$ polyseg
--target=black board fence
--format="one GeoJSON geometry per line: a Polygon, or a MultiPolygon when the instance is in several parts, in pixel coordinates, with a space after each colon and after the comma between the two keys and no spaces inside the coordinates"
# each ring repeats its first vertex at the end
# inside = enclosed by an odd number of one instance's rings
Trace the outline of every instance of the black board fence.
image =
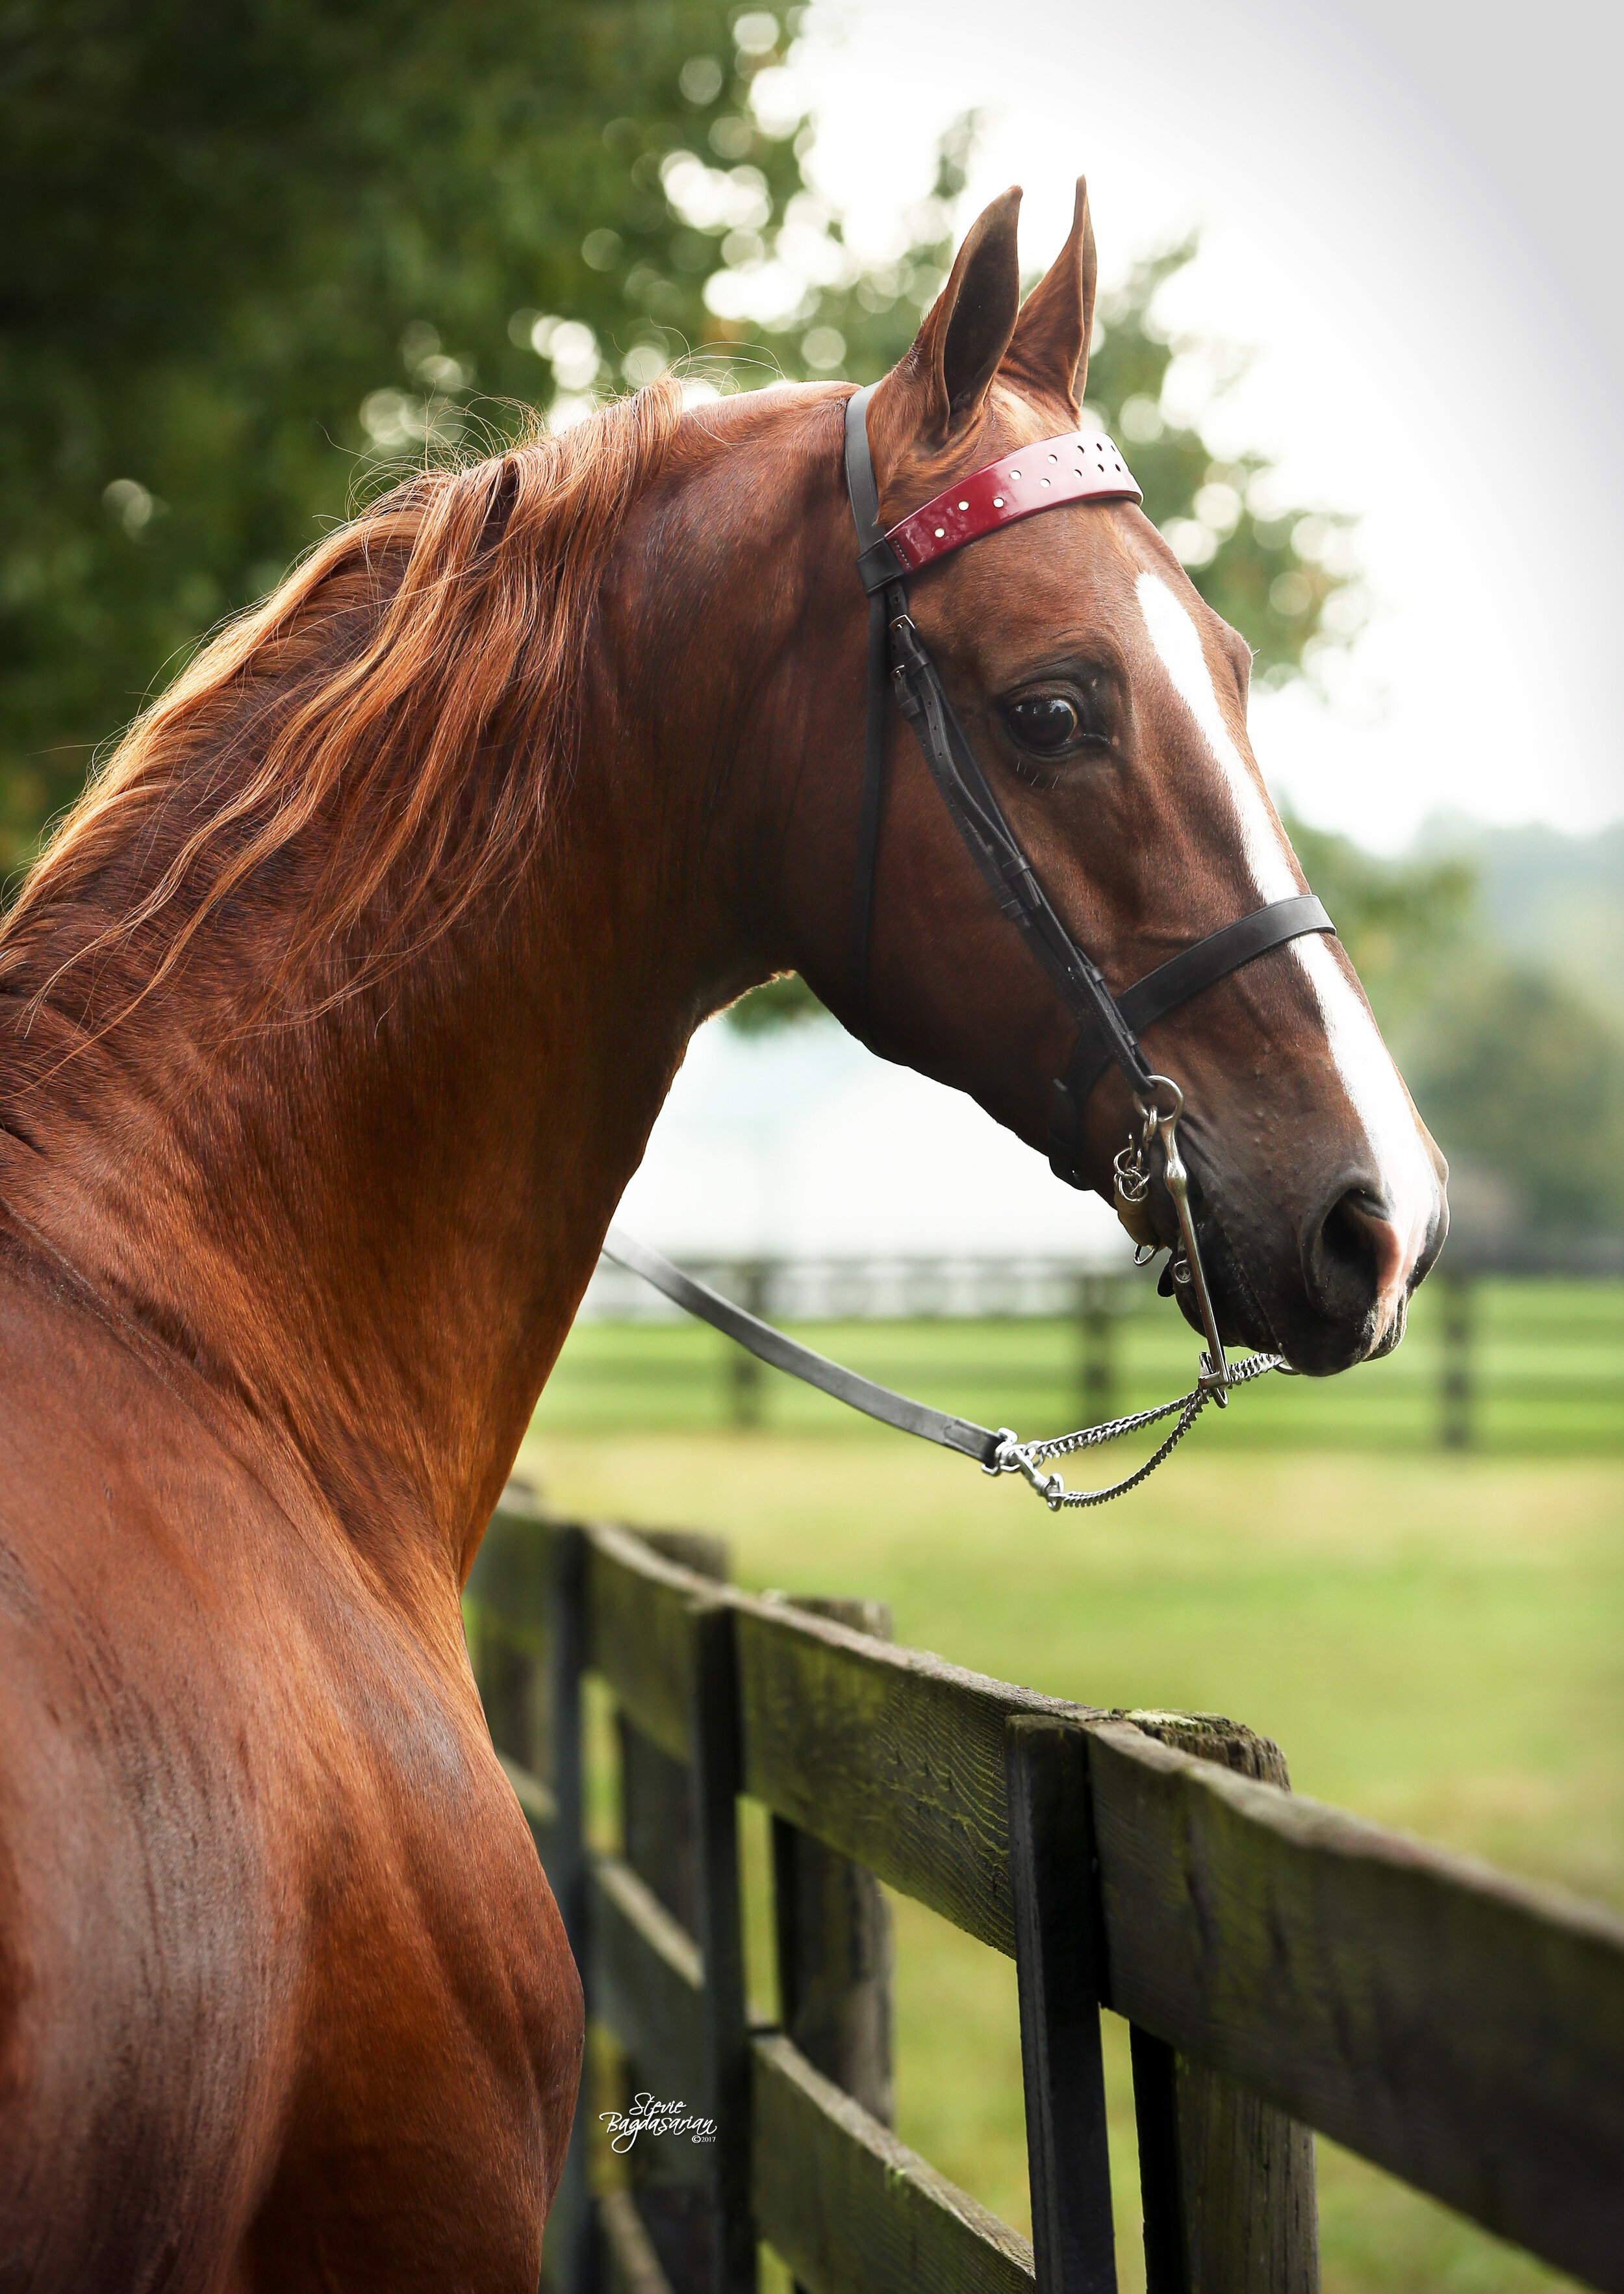
{"type": "MultiPolygon", "coordinates": [[[[914,1258],[694,1260],[689,1269],[759,1316],[799,1326],[821,1349],[840,1355],[851,1344],[850,1322],[889,1325],[877,1356],[859,1340],[860,1363],[884,1381],[972,1414],[1014,1412],[1024,1431],[1037,1431],[1030,1413],[1092,1425],[1175,1392],[1191,1367],[1183,1327],[1157,1299],[1147,1276],[1040,1259],[914,1258]],[[954,1343],[919,1347],[921,1325],[954,1330],[954,1343]]],[[[1313,1424],[1313,1439],[1389,1439],[1394,1427],[1449,1450],[1548,1447],[1616,1450],[1624,1420],[1624,1258],[1604,1244],[1580,1255],[1551,1250],[1474,1257],[1453,1241],[1419,1297],[1406,1346],[1371,1390],[1366,1379],[1320,1388],[1311,1419],[1304,1392],[1295,1392],[1285,1420],[1252,1404],[1226,1428],[1226,1438],[1273,1441],[1313,1424]]],[[[605,1265],[550,1384],[543,1411],[557,1410],[556,1426],[646,1426],[651,1410],[677,1423],[755,1428],[784,1421],[789,1384],[727,1340],[686,1330],[666,1304],[625,1270],[605,1265]],[[618,1342],[605,1346],[603,1324],[619,1325],[618,1342]]]]}
{"type": "Polygon", "coordinates": [[[764,2240],[810,2294],[1102,2294],[1116,2286],[1099,2022],[1101,2006],[1130,2019],[1149,2294],[1308,2294],[1319,2282],[1311,2127],[1599,2289],[1624,2290],[1624,1921],[1289,1794],[1277,1747],[1211,1716],[1109,1713],[1058,1702],[891,1644],[884,1615],[862,1605],[797,1606],[728,1587],[719,1541],[553,1521],[516,1487],[498,1509],[468,1589],[469,1643],[496,1745],[533,1833],[584,1975],[589,2015],[620,2043],[640,2087],[714,2119],[714,2141],[650,2144],[630,2187],[589,2192],[587,2088],[543,2253],[543,2282],[563,2294],[743,2294],[764,2240]],[[1014,1958],[1018,1973],[1034,2233],[1030,2245],[897,2140],[889,2119],[889,1932],[874,1875],[1014,1958]],[[736,1800],[743,1793],[772,1811],[783,2029],[751,2028],[746,2006],[736,1800]],[[586,1847],[582,1684],[589,1673],[605,1686],[621,1747],[621,1847],[613,1855],[586,1847]]]}

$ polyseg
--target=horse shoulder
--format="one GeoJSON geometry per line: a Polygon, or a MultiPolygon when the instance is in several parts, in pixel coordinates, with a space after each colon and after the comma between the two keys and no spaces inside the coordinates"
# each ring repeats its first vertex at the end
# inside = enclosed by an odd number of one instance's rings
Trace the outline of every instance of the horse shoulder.
{"type": "Polygon", "coordinates": [[[394,2286],[535,2285],[540,2233],[567,2148],[581,2059],[583,2015],[580,1981],[527,1827],[493,1753],[467,1670],[426,1653],[390,1619],[361,1613],[347,1637],[347,1664],[324,1693],[321,1729],[335,1770],[344,1772],[313,1813],[304,1850],[313,1930],[304,1962],[305,2054],[278,2176],[252,2235],[269,2282],[377,2283],[394,2286]]]}
{"type": "Polygon", "coordinates": [[[0,2250],[28,2254],[37,2282],[141,2283],[143,2257],[175,2289],[219,2285],[218,2257],[237,2251],[251,2284],[532,2283],[540,2228],[567,2141],[581,2046],[580,1987],[528,1832],[489,1743],[455,1627],[426,1640],[346,1572],[346,1554],[287,1514],[175,1393],[93,1314],[0,1267],[0,2250]]]}

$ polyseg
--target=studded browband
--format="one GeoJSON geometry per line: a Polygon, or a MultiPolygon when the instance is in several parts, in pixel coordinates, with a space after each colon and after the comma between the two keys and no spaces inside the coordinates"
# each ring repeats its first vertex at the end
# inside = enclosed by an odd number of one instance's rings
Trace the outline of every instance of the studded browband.
{"type": "Polygon", "coordinates": [[[1082,1112],[1102,1073],[1114,1062],[1142,1100],[1152,1075],[1138,1041],[1139,1033],[1226,975],[1294,937],[1336,929],[1318,899],[1307,893],[1269,904],[1195,942],[1116,997],[1060,918],[1003,817],[908,610],[906,581],[968,543],[1035,513],[1074,502],[1143,500],[1141,492],[1112,443],[1092,433],[1067,434],[1007,454],[940,493],[883,533],[865,419],[872,385],[847,402],[844,468],[859,548],[857,568],[870,601],[865,750],[849,960],[856,1030],[867,1034],[873,906],[883,781],[887,686],[893,691],[956,828],[1006,916],[1016,925],[1080,1024],[1067,1077],[1055,1082],[1049,1156],[1055,1175],[1081,1188],[1082,1112]]]}
{"type": "Polygon", "coordinates": [[[884,541],[904,568],[912,574],[980,536],[1046,508],[1080,500],[1130,499],[1138,502],[1143,496],[1114,445],[1103,436],[1079,433],[1008,454],[942,492],[887,532],[884,541]]]}

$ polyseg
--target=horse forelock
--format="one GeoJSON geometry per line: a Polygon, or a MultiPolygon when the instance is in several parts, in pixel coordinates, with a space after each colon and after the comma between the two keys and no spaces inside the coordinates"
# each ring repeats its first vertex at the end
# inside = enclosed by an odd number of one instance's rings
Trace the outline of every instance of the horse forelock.
{"type": "Polygon", "coordinates": [[[271,596],[216,635],[134,723],[49,842],[0,929],[0,987],[35,1012],[71,980],[116,979],[126,1011],[175,970],[203,927],[256,883],[297,886],[280,929],[280,983],[321,965],[316,1001],[339,1001],[436,938],[491,887],[511,878],[535,850],[570,779],[598,581],[631,505],[663,464],[682,410],[678,386],[664,380],[556,436],[539,433],[483,461],[415,474],[319,545],[271,596]]]}

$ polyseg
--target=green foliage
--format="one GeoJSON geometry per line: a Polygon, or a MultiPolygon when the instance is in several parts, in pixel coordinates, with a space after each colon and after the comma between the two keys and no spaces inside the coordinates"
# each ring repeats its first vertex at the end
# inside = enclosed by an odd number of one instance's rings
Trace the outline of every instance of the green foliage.
{"type": "Polygon", "coordinates": [[[1483,899],[1479,858],[1458,852],[1387,861],[1367,854],[1349,840],[1289,819],[1287,824],[1306,874],[1334,918],[1427,1122],[1452,1166],[1458,1252],[1490,1249],[1513,1238],[1560,1243],[1619,1232],[1624,1222],[1624,1041],[1556,964],[1518,956],[1506,947],[1502,922],[1483,899]]]}
{"type": "Polygon", "coordinates": [[[1498,1216],[1505,1224],[1555,1240],[1617,1232],[1624,1217],[1624,1045],[1581,996],[1546,970],[1481,956],[1456,969],[1427,1009],[1409,1067],[1417,1102],[1447,1155],[1467,1173],[1490,1174],[1510,1194],[1498,1216]]]}
{"type": "Polygon", "coordinates": [[[1344,835],[1314,828],[1289,814],[1284,822],[1309,883],[1326,905],[1383,1026],[1390,1029],[1427,1000],[1440,964],[1466,944],[1474,921],[1478,880],[1470,862],[1458,858],[1391,860],[1370,855],[1344,835]]]}
{"type": "MultiPolygon", "coordinates": [[[[183,0],[16,0],[0,20],[0,188],[9,221],[0,263],[0,867],[27,858],[45,819],[76,794],[90,759],[213,622],[268,589],[316,532],[398,461],[512,430],[536,402],[564,419],[577,404],[687,357],[743,385],[775,371],[877,376],[904,351],[947,266],[975,118],[953,126],[902,257],[865,273],[801,175],[801,124],[755,99],[788,42],[785,18],[697,0],[557,0],[546,9],[499,0],[471,12],[443,0],[281,0],[207,13],[183,0]],[[764,302],[759,283],[776,265],[791,296],[764,302]]],[[[1170,357],[1143,307],[1189,249],[1147,266],[1112,307],[1098,370],[1101,406],[1149,403],[1170,357]]],[[[1193,486],[1215,484],[1194,434],[1170,430],[1139,449],[1157,516],[1194,519],[1193,486]]],[[[1199,576],[1246,607],[1283,556],[1258,557],[1247,512],[1199,576]]],[[[1295,664],[1319,607],[1276,625],[1266,604],[1240,623],[1272,664],[1295,664]]]]}
{"type": "Polygon", "coordinates": [[[766,134],[749,108],[750,82],[776,54],[776,21],[701,0],[490,0],[472,10],[441,0],[287,0],[206,11],[191,0],[15,0],[0,19],[0,866],[27,857],[45,818],[76,794],[89,760],[209,623],[270,587],[383,457],[407,457],[517,421],[513,408],[574,387],[622,386],[622,370],[733,332],[706,305],[707,277],[751,248],[728,240],[740,217],[769,228],[800,187],[800,164],[784,131],[766,134]],[[688,197],[719,210],[699,230],[668,199],[661,163],[686,150],[688,197]],[[538,319],[573,321],[561,343],[538,319]]]}
{"type": "Polygon", "coordinates": [[[827,1016],[825,1008],[799,973],[781,974],[746,994],[729,1009],[730,1022],[743,1033],[756,1034],[794,1021],[827,1016]]]}
{"type": "Polygon", "coordinates": [[[1509,955],[1548,967],[1590,1000],[1618,1032],[1624,1033],[1624,820],[1591,835],[1571,835],[1535,821],[1493,828],[1478,823],[1444,818],[1430,823],[1424,837],[1425,849],[1465,859],[1478,872],[1484,930],[1509,955]]]}
{"type": "MultiPolygon", "coordinates": [[[[832,329],[841,345],[839,370],[852,381],[875,382],[904,356],[946,278],[955,250],[955,223],[978,131],[978,116],[971,110],[951,123],[939,141],[931,190],[908,214],[909,242],[896,261],[863,270],[852,263],[823,287],[817,305],[818,325],[832,329]]],[[[789,371],[806,371],[804,354],[793,342],[780,342],[780,353],[789,371]]],[[[826,224],[832,244],[844,246],[840,218],[830,216],[826,224]]]]}
{"type": "Polygon", "coordinates": [[[1267,460],[1256,452],[1215,460],[1197,425],[1175,421],[1163,402],[1168,370],[1178,351],[1204,351],[1220,393],[1240,365],[1223,345],[1197,344],[1172,337],[1157,315],[1160,291],[1198,253],[1194,238],[1137,264],[1122,289],[1100,298],[1087,376],[1087,406],[1122,446],[1144,492],[1146,512],[1173,547],[1202,596],[1254,647],[1260,675],[1276,684],[1298,673],[1315,638],[1344,644],[1360,624],[1347,517],[1292,506],[1279,496],[1267,460]]]}

